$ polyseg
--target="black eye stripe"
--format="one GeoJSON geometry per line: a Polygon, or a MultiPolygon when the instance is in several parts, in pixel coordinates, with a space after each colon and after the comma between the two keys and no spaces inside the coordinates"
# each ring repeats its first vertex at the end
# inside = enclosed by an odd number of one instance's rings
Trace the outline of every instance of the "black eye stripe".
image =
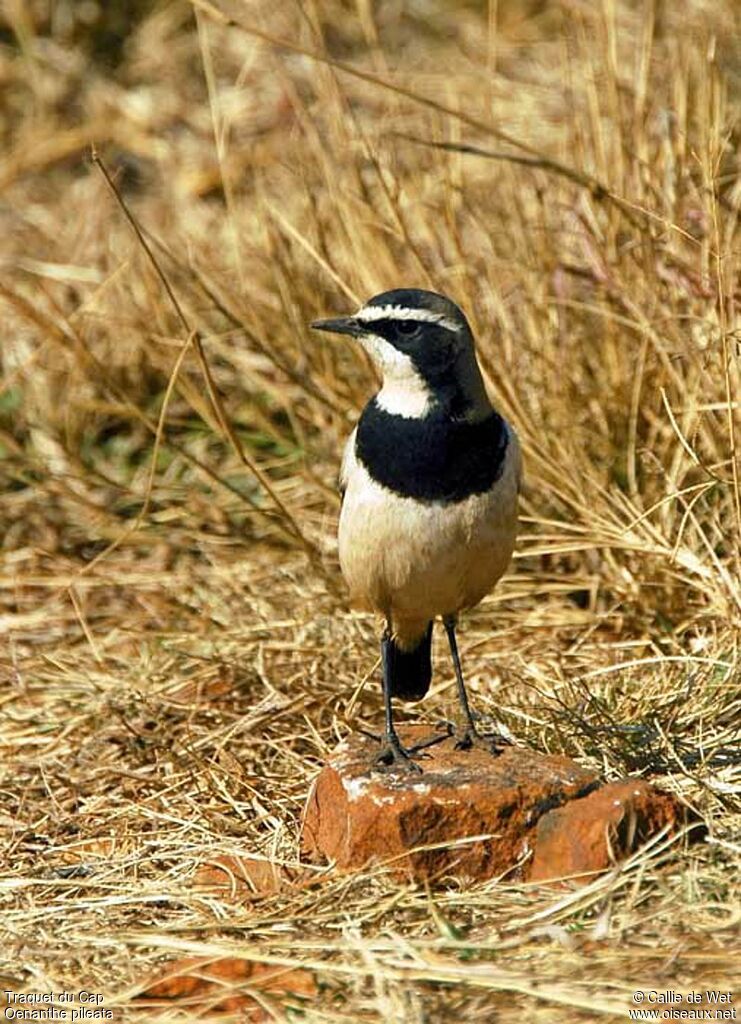
{"type": "Polygon", "coordinates": [[[393,342],[394,338],[412,338],[422,327],[436,328],[441,326],[435,322],[410,319],[399,319],[388,317],[366,322],[366,328],[369,332],[377,334],[386,339],[393,342]]]}
{"type": "Polygon", "coordinates": [[[420,325],[420,321],[412,320],[401,320],[389,317],[387,318],[381,318],[367,322],[368,329],[380,333],[388,333],[395,330],[401,323],[407,324],[411,323],[416,327],[420,325]]]}

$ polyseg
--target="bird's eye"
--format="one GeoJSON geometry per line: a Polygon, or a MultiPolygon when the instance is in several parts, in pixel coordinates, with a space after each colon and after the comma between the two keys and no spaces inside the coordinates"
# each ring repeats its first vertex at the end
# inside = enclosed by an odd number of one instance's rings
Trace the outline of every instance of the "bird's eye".
{"type": "Polygon", "coordinates": [[[397,332],[404,337],[410,338],[419,331],[419,323],[413,320],[401,320],[397,322],[396,327],[397,332]]]}

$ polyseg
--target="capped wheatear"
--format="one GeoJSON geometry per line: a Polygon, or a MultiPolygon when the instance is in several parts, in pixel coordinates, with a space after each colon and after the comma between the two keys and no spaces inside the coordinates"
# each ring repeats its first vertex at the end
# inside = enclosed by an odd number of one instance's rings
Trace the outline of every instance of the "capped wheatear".
{"type": "Polygon", "coordinates": [[[427,693],[431,680],[431,641],[433,620],[441,616],[449,640],[463,719],[457,745],[463,749],[484,741],[477,730],[466,695],[455,634],[457,615],[480,602],[507,569],[515,543],[522,460],[515,431],[491,405],[482,378],[468,321],[456,304],[438,293],[416,289],[396,289],[373,297],[352,316],[315,321],[312,328],[353,336],[371,356],[382,374],[383,386],[365,408],[346,446],[339,478],[343,498],[339,526],[339,560],[354,603],[380,614],[386,620],[381,643],[386,730],[379,762],[411,766],[410,751],[404,749],[394,727],[391,699],[417,701],[427,693]]]}

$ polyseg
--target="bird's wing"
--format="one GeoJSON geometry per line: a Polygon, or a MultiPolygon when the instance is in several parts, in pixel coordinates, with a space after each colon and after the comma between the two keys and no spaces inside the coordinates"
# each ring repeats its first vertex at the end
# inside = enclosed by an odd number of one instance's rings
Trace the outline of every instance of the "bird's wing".
{"type": "Polygon", "coordinates": [[[521,491],[523,478],[523,463],[519,441],[518,437],[513,427],[507,423],[507,431],[515,468],[515,473],[518,495],[521,491]]]}
{"type": "Polygon", "coordinates": [[[343,498],[347,488],[349,477],[355,462],[355,443],[357,431],[357,426],[349,437],[345,446],[339,474],[338,484],[338,488],[343,498]]]}

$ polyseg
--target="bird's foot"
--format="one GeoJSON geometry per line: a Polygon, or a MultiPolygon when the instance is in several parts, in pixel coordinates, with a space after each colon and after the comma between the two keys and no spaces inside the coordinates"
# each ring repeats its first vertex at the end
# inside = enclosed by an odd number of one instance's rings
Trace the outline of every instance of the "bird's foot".
{"type": "Polygon", "coordinates": [[[422,773],[422,768],[411,759],[417,748],[412,748],[408,750],[402,746],[396,735],[386,736],[383,748],[376,758],[376,764],[387,768],[398,769],[409,772],[422,773]]]}
{"type": "Polygon", "coordinates": [[[381,752],[376,758],[376,763],[385,766],[397,765],[413,771],[422,771],[421,767],[411,759],[418,755],[423,758],[430,758],[429,754],[423,753],[426,749],[442,742],[454,734],[454,726],[448,722],[437,723],[438,734],[421,741],[408,748],[404,748],[396,736],[393,740],[361,728],[359,732],[378,743],[383,745],[381,752]]]}
{"type": "Polygon", "coordinates": [[[455,750],[464,750],[479,749],[498,757],[503,747],[511,745],[511,741],[499,733],[487,734],[480,733],[472,722],[460,730],[456,730],[455,750]]]}
{"type": "MultiPolygon", "coordinates": [[[[447,722],[437,723],[436,727],[439,731],[438,735],[434,735],[416,744],[409,749],[408,753],[412,755],[438,744],[447,739],[454,734],[455,730],[452,723],[447,722]]],[[[429,757],[430,755],[423,754],[422,757],[429,757]]]]}
{"type": "Polygon", "coordinates": [[[361,733],[360,734],[372,740],[377,743],[381,743],[383,741],[383,737],[380,734],[372,732],[361,727],[357,730],[361,733]]]}

